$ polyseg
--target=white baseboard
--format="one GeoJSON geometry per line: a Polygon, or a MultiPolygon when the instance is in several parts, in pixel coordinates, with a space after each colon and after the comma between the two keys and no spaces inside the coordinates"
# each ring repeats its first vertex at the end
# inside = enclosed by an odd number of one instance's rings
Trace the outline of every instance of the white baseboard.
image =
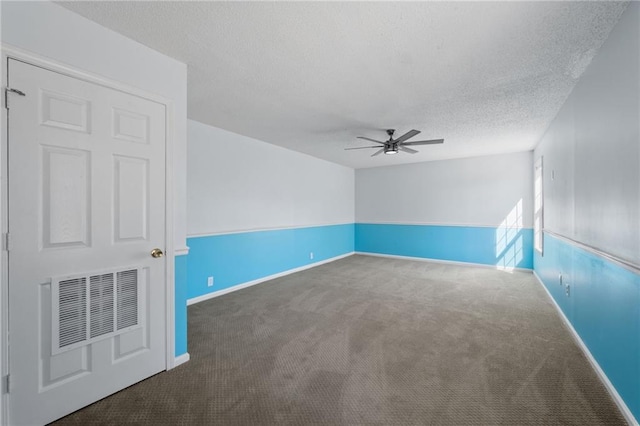
{"type": "Polygon", "coordinates": [[[443,260],[439,259],[417,257],[394,255],[366,252],[354,252],[354,254],[361,255],[379,257],[401,259],[434,263],[450,264],[455,265],[479,267],[484,268],[505,271],[509,272],[514,271],[527,272],[531,274],[532,270],[527,268],[503,267],[499,266],[467,262],[443,260]]]}
{"type": "Polygon", "coordinates": [[[274,279],[305,270],[341,259],[353,255],[355,252],[350,252],[345,254],[303,266],[260,278],[258,279],[243,283],[227,288],[189,299],[187,301],[187,306],[197,303],[217,297],[252,286],[274,279]]]}
{"type": "Polygon", "coordinates": [[[624,401],[608,378],[607,376],[591,353],[588,348],[562,310],[535,271],[532,273],[546,293],[556,309],[559,315],[562,319],[565,325],[572,335],[574,339],[594,369],[598,376],[624,416],[627,422],[631,425],[637,425],[639,424],[624,401]]]}
{"type": "Polygon", "coordinates": [[[174,358],[174,368],[189,361],[190,359],[190,355],[189,353],[185,353],[181,355],[174,358]]]}

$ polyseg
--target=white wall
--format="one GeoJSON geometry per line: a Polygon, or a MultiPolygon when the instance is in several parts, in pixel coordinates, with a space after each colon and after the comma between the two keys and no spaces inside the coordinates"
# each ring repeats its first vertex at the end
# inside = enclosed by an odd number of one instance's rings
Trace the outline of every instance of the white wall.
{"type": "Polygon", "coordinates": [[[174,181],[175,215],[174,226],[175,244],[177,248],[185,246],[186,230],[186,135],[187,71],[186,65],[166,56],[82,17],[52,2],[12,2],[2,1],[0,5],[2,17],[2,43],[51,59],[57,62],[168,98],[174,102],[174,181]]]}
{"type": "Polygon", "coordinates": [[[565,236],[636,263],[640,263],[640,3],[631,2],[622,17],[585,72],[536,149],[535,158],[543,156],[544,168],[545,228],[565,236]]]}
{"type": "Polygon", "coordinates": [[[442,224],[449,225],[498,226],[521,200],[522,227],[532,227],[532,193],[533,187],[532,152],[409,164],[356,170],[356,223],[442,224]]]}
{"type": "Polygon", "coordinates": [[[187,176],[188,216],[188,235],[192,236],[241,231],[333,224],[354,223],[354,170],[349,168],[190,120],[188,124],[188,172],[187,176]]]}

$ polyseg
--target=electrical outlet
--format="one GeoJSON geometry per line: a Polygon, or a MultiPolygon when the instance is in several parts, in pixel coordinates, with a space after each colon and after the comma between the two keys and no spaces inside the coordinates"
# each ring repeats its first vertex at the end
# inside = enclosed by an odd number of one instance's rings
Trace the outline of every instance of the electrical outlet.
{"type": "Polygon", "coordinates": [[[312,252],[310,252],[309,256],[310,260],[313,260],[314,258],[314,253],[312,252]]]}
{"type": "Polygon", "coordinates": [[[570,297],[570,285],[568,282],[565,286],[565,292],[567,297],[570,297]]]}
{"type": "Polygon", "coordinates": [[[208,287],[210,287],[214,285],[214,278],[213,276],[209,276],[207,282],[208,287]]]}

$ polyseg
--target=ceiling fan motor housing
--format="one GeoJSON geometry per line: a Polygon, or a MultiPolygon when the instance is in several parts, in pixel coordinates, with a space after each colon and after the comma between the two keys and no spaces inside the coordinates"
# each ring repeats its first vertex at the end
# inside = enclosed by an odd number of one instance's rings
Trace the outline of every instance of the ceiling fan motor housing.
{"type": "Polygon", "coordinates": [[[388,143],[385,147],[384,153],[388,155],[397,154],[398,152],[398,144],[394,142],[392,143],[388,143]]]}

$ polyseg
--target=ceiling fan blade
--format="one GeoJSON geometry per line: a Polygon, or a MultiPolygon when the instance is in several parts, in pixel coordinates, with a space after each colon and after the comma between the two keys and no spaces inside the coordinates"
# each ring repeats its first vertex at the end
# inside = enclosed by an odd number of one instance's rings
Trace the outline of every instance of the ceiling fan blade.
{"type": "Polygon", "coordinates": [[[357,138],[366,140],[377,143],[384,145],[385,145],[385,142],[378,141],[367,137],[363,137],[359,136],[357,138]]]}
{"type": "Polygon", "coordinates": [[[378,146],[366,146],[364,147],[359,147],[345,148],[345,150],[354,150],[359,149],[376,148],[381,148],[378,146]]]}
{"type": "Polygon", "coordinates": [[[384,153],[384,148],[381,148],[381,149],[370,156],[373,156],[371,157],[376,156],[382,153],[383,151],[384,153]]]}
{"type": "Polygon", "coordinates": [[[420,131],[415,129],[406,133],[398,138],[394,140],[394,142],[399,143],[403,142],[415,136],[420,133],[420,131]]]}
{"type": "Polygon", "coordinates": [[[436,144],[440,144],[444,142],[444,139],[436,139],[432,140],[428,140],[409,142],[408,142],[401,144],[405,146],[418,145],[425,145],[436,144]]]}
{"type": "Polygon", "coordinates": [[[418,151],[408,148],[400,144],[398,145],[398,149],[404,152],[410,153],[413,154],[418,153],[418,151]]]}

